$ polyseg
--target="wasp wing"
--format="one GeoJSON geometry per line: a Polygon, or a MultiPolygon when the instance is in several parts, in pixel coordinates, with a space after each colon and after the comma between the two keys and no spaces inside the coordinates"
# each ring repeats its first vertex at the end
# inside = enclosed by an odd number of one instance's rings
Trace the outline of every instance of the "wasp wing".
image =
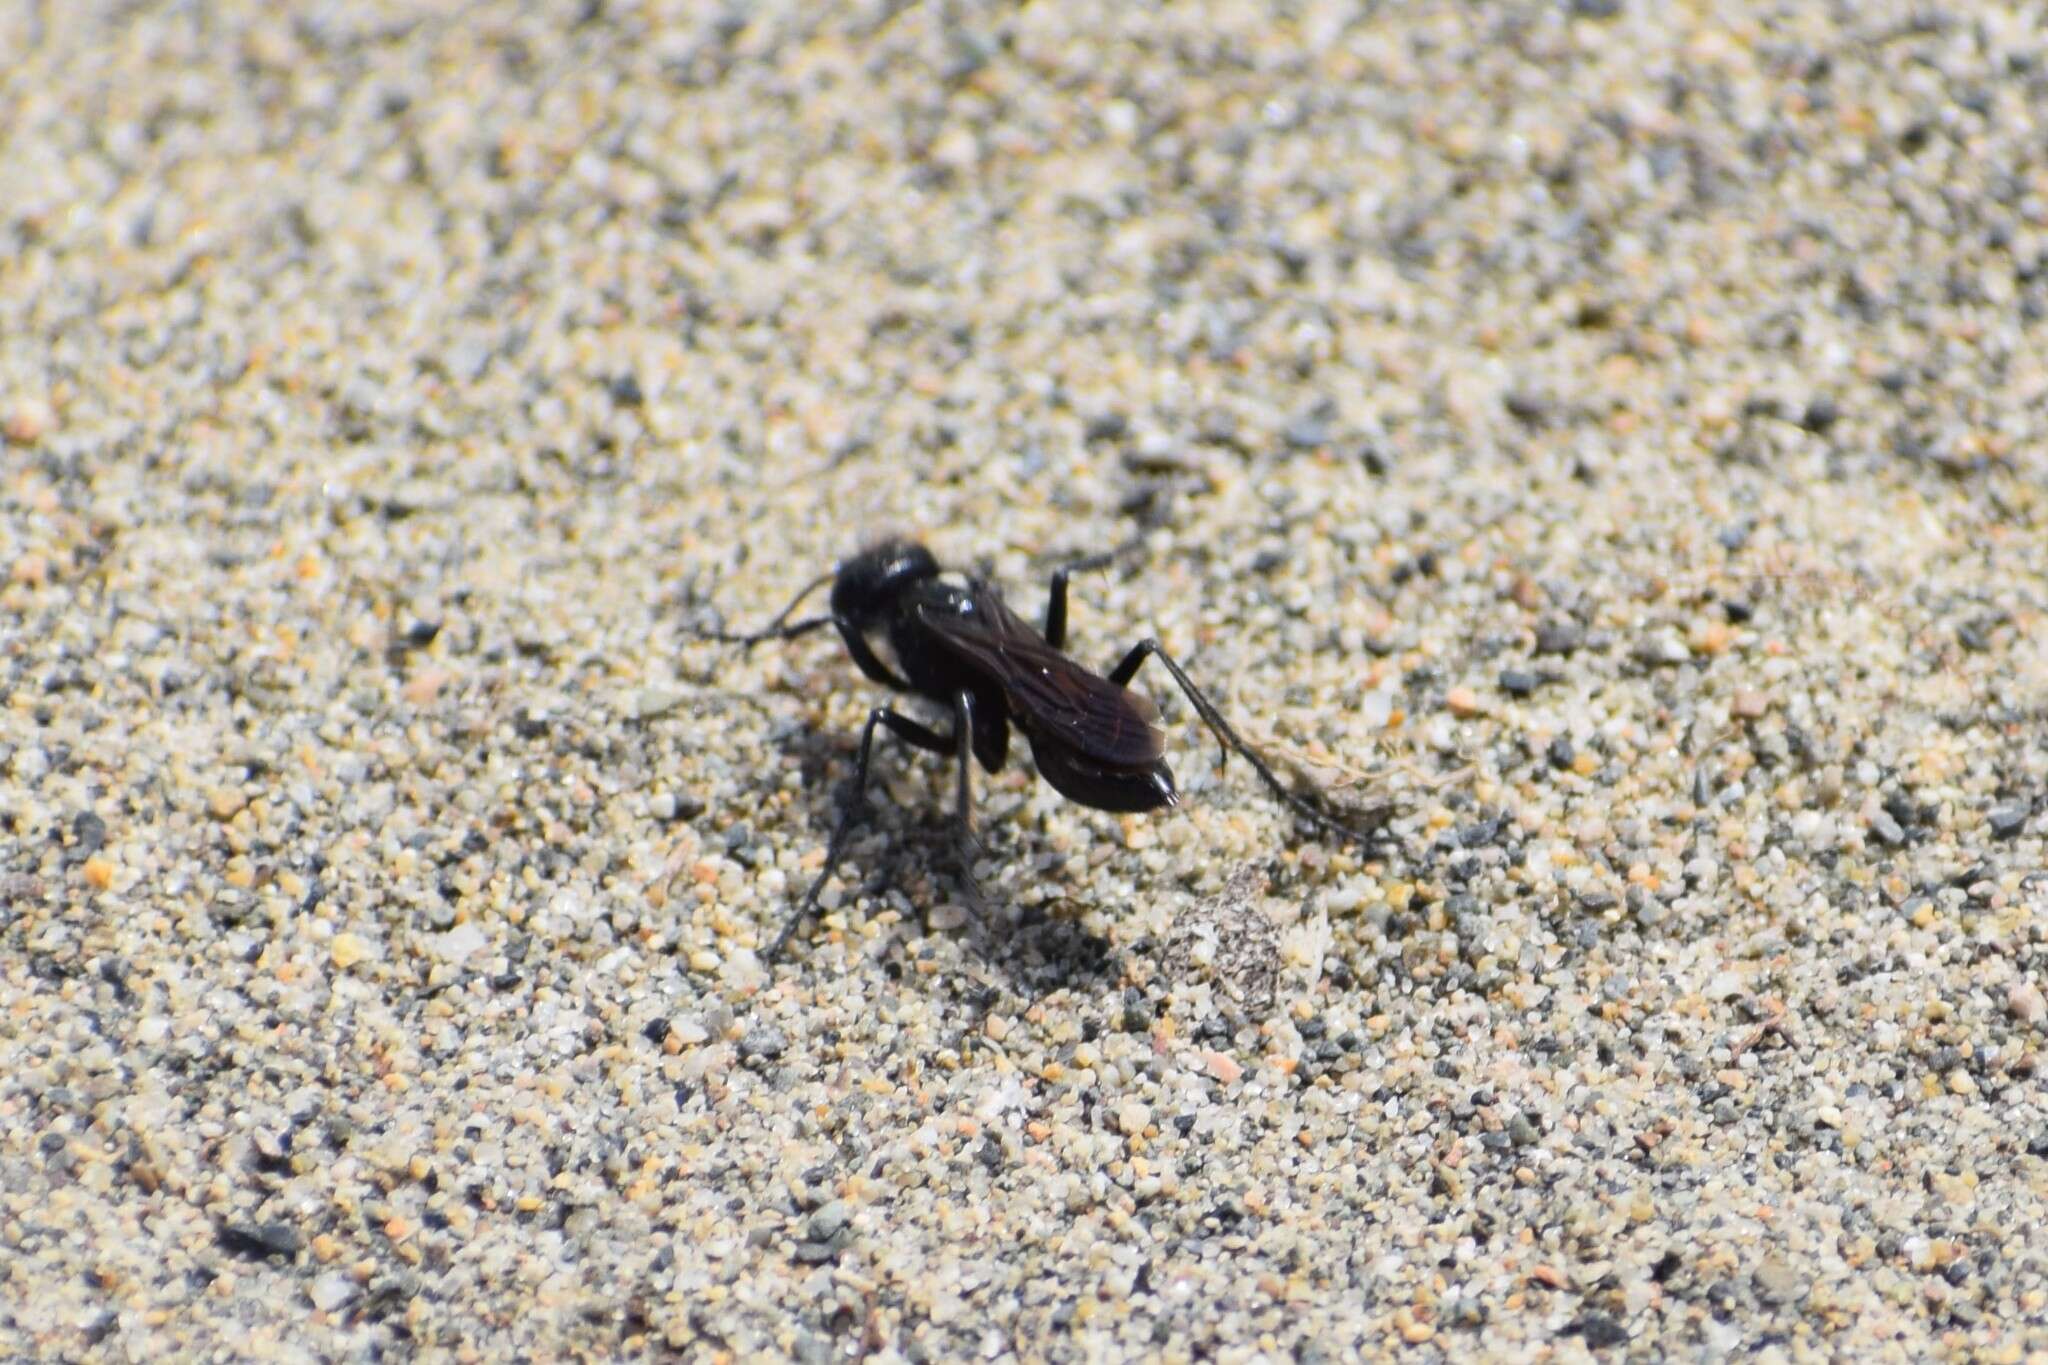
{"type": "Polygon", "coordinates": [[[1098,762],[1119,767],[1136,767],[1157,762],[1164,754],[1165,738],[1158,710],[1149,698],[1094,674],[1051,646],[1035,629],[1012,612],[991,589],[975,594],[976,611],[956,615],[921,607],[919,618],[950,649],[1001,685],[1016,720],[1028,730],[1054,737],[1098,762]]]}

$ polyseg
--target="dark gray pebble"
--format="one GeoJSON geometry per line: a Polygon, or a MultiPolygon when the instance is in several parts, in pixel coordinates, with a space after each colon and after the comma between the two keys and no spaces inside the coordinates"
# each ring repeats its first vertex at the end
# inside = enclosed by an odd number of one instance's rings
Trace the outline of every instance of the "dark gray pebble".
{"type": "Polygon", "coordinates": [[[77,855],[81,857],[90,856],[105,845],[107,834],[107,827],[104,820],[95,813],[87,811],[76,816],[72,823],[77,855]]]}
{"type": "Polygon", "coordinates": [[[218,1235],[219,1244],[233,1254],[254,1259],[295,1256],[302,1248],[305,1240],[291,1224],[272,1221],[261,1223],[230,1223],[222,1226],[218,1235]]]}
{"type": "Polygon", "coordinates": [[[743,1058],[759,1057],[770,1060],[780,1057],[787,1048],[787,1038],[781,1030],[766,1025],[749,1030],[740,1040],[738,1045],[740,1054],[743,1058]]]}
{"type": "Polygon", "coordinates": [[[1540,682],[1539,676],[1533,672],[1517,669],[1506,669],[1501,672],[1498,679],[1500,687],[1511,696],[1522,698],[1533,694],[1540,682]]]}
{"type": "Polygon", "coordinates": [[[2025,828],[2030,812],[2025,804],[2013,803],[1994,808],[1988,813],[1987,819],[1992,832],[1996,838],[2007,839],[2017,837],[2025,828]]]}
{"type": "Polygon", "coordinates": [[[1613,1317],[1597,1312],[1588,1312],[1573,1322],[1567,1330],[1568,1334],[1578,1335],[1590,1350],[1598,1350],[1610,1348],[1628,1343],[1630,1336],[1626,1328],[1613,1317]]]}

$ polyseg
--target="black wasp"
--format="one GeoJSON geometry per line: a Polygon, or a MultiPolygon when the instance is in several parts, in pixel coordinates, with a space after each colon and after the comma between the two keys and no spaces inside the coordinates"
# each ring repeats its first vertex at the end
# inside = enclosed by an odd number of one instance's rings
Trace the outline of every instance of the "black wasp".
{"type": "Polygon", "coordinates": [[[1267,786],[1296,813],[1345,839],[1363,839],[1288,789],[1154,638],[1140,641],[1103,677],[1064,655],[1069,574],[1106,565],[1109,555],[1069,564],[1052,575],[1042,632],[1011,611],[996,586],[980,577],[948,578],[925,546],[895,537],[870,546],[811,584],[763,630],[743,636],[711,631],[709,637],[746,646],[835,626],[861,672],[894,690],[919,695],[952,710],[953,730],[943,734],[884,705],[872,708],[861,735],[852,796],[831,837],[824,865],[763,956],[772,961],[806,918],[842,857],[846,840],[864,803],[873,742],[879,726],[916,748],[957,758],[957,809],[963,835],[971,829],[970,756],[992,774],[1004,767],[1013,724],[1028,742],[1039,774],[1071,800],[1110,812],[1139,812],[1174,806],[1179,800],[1156,705],[1127,686],[1147,659],[1156,656],[1222,746],[1220,762],[1233,750],[1249,762],[1267,786]],[[828,582],[832,584],[828,614],[789,621],[805,598],[828,582]],[[894,668],[874,648],[877,638],[888,645],[894,668]]]}

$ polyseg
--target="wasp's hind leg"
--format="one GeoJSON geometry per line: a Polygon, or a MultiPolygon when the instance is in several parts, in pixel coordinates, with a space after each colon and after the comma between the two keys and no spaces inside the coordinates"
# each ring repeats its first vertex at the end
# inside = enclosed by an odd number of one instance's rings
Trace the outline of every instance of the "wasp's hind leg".
{"type": "Polygon", "coordinates": [[[1147,659],[1156,656],[1220,744],[1219,767],[1224,764],[1229,753],[1235,751],[1252,766],[1266,786],[1294,812],[1323,830],[1353,842],[1364,842],[1369,835],[1341,823],[1284,784],[1256,750],[1230,724],[1156,639],[1147,639],[1132,648],[1106,676],[1118,686],[1127,686],[1147,659]]]}

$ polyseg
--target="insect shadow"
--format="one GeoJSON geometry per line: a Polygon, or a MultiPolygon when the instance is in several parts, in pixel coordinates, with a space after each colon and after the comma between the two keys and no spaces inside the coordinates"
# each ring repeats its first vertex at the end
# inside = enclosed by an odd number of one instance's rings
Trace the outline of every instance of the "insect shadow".
{"type": "Polygon", "coordinates": [[[955,759],[957,824],[963,845],[973,837],[970,759],[993,774],[1005,766],[1013,727],[1028,743],[1039,774],[1065,797],[1110,812],[1143,812],[1176,806],[1181,798],[1165,754],[1165,734],[1156,705],[1128,686],[1145,662],[1156,657],[1219,744],[1219,766],[1234,752],[1245,759],[1275,796],[1315,828],[1348,842],[1366,843],[1386,818],[1385,810],[1366,813],[1366,829],[1346,824],[1284,784],[1254,747],[1241,737],[1155,638],[1135,644],[1105,675],[1091,671],[1064,653],[1069,576],[1107,565],[1110,555],[1070,563],[1052,575],[1041,629],[1012,612],[994,583],[978,576],[948,575],[922,544],[894,537],[871,545],[810,584],[770,624],[755,632],[701,631],[701,636],[746,647],[834,627],[861,672],[895,691],[917,695],[951,711],[952,729],[942,732],[884,705],[872,708],[860,735],[852,793],[831,834],[823,867],[762,955],[772,962],[813,911],[823,888],[844,857],[849,836],[863,810],[876,733],[883,729],[913,747],[955,759]],[[827,613],[791,621],[802,601],[829,582],[831,591],[827,613]]]}

